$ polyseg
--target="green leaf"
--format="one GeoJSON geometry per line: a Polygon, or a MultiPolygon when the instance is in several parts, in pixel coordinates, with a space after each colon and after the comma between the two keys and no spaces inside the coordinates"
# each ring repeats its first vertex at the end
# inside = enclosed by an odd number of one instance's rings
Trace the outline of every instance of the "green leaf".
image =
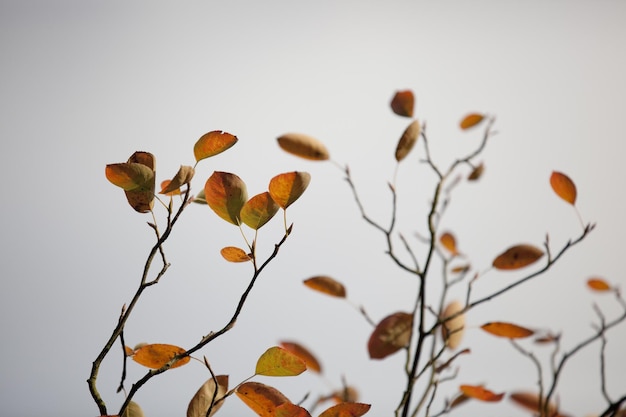
{"type": "Polygon", "coordinates": [[[307,369],[305,361],[295,354],[281,347],[276,346],[268,349],[257,361],[255,375],[274,376],[292,376],[299,375],[307,369]]]}

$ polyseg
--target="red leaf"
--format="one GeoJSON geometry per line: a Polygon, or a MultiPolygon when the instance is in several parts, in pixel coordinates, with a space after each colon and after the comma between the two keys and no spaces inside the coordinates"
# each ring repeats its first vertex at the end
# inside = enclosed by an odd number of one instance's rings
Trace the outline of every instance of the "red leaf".
{"type": "Polygon", "coordinates": [[[408,345],[412,333],[413,317],[410,313],[398,312],[385,318],[377,325],[368,342],[368,351],[371,359],[382,359],[396,352],[400,349],[408,345]]]}
{"type": "Polygon", "coordinates": [[[407,117],[412,117],[414,112],[415,98],[413,93],[410,89],[396,92],[390,104],[392,111],[396,114],[400,116],[407,117]]]}

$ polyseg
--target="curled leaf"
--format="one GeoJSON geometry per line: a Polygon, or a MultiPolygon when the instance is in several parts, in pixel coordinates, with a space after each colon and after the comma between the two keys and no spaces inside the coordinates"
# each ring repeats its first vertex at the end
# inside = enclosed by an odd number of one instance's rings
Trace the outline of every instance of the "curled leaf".
{"type": "Polygon", "coordinates": [[[451,302],[446,306],[441,314],[441,320],[444,320],[450,317],[454,317],[442,323],[441,333],[442,331],[442,338],[448,348],[454,350],[459,346],[463,337],[465,324],[465,315],[459,313],[464,307],[460,301],[456,300],[451,302]]]}
{"type": "Polygon", "coordinates": [[[219,375],[214,378],[209,378],[198,390],[192,398],[188,406],[187,413],[187,417],[206,417],[208,409],[212,406],[209,416],[213,416],[219,409],[222,405],[224,401],[216,402],[219,400],[223,399],[228,390],[228,375],[219,375]]]}
{"type": "Polygon", "coordinates": [[[501,254],[497,256],[493,263],[494,268],[502,270],[513,270],[525,267],[535,262],[543,256],[543,251],[531,245],[523,244],[511,247],[501,254]]]}
{"type": "Polygon", "coordinates": [[[206,183],[204,188],[206,201],[210,208],[221,218],[233,224],[240,225],[240,215],[241,209],[247,200],[247,189],[245,183],[236,175],[231,173],[215,171],[209,178],[206,183]]]}
{"type": "Polygon", "coordinates": [[[497,394],[491,391],[480,386],[466,385],[461,385],[460,389],[463,394],[471,398],[476,399],[487,402],[496,402],[500,401],[503,397],[504,393],[497,394]]]}
{"type": "Polygon", "coordinates": [[[305,172],[294,171],[294,172],[283,173],[276,176],[271,179],[269,185],[269,193],[274,201],[282,208],[285,209],[295,202],[304,192],[308,186],[311,178],[309,173],[305,172]]]}
{"type": "Polygon", "coordinates": [[[416,142],[420,134],[421,129],[419,121],[415,120],[405,129],[397,145],[395,153],[395,159],[399,162],[403,160],[409,153],[412,149],[416,142]]]}
{"type": "Polygon", "coordinates": [[[152,153],[137,151],[130,157],[126,163],[110,164],[105,167],[105,174],[108,180],[114,184],[124,189],[126,197],[128,202],[134,210],[140,213],[145,213],[151,211],[154,202],[155,182],[155,159],[152,153]]]}
{"type": "Polygon", "coordinates": [[[400,116],[407,117],[412,117],[414,112],[415,98],[413,92],[410,90],[404,90],[402,91],[397,91],[392,99],[390,104],[392,111],[396,114],[400,116]]]}
{"type": "Polygon", "coordinates": [[[613,290],[612,289],[612,288],[604,279],[600,278],[591,278],[587,280],[587,286],[591,289],[595,291],[604,292],[613,290]]]}
{"type": "Polygon", "coordinates": [[[376,327],[369,338],[368,345],[368,350],[370,358],[375,359],[382,359],[396,352],[409,344],[412,333],[413,317],[411,313],[398,312],[384,318],[376,327]]]}
{"type": "MultiPolygon", "coordinates": [[[[135,362],[152,369],[158,369],[160,368],[169,362],[176,356],[185,353],[185,349],[173,345],[165,344],[147,344],[135,349],[134,354],[132,357],[135,362]]],[[[171,367],[171,369],[185,365],[189,362],[190,358],[186,356],[174,363],[171,367]]]]}
{"type": "Polygon", "coordinates": [[[472,113],[467,115],[461,120],[461,121],[459,125],[461,129],[465,130],[473,127],[477,125],[484,120],[484,115],[476,113],[472,113]]]}
{"type": "Polygon", "coordinates": [[[511,339],[524,338],[533,335],[534,331],[521,326],[516,325],[511,323],[501,322],[490,322],[481,326],[482,329],[496,336],[503,337],[511,339]]]}
{"type": "Polygon", "coordinates": [[[160,192],[160,194],[167,194],[178,190],[178,194],[180,194],[180,187],[190,183],[194,175],[195,171],[193,167],[189,166],[181,166],[179,170],[170,182],[166,184],[160,192]]]}
{"type": "Polygon", "coordinates": [[[195,144],[194,147],[194,155],[197,162],[204,159],[214,156],[230,148],[238,141],[237,137],[229,133],[221,131],[211,131],[201,136],[195,144]]]}
{"type": "Polygon", "coordinates": [[[576,186],[572,180],[566,175],[560,172],[553,171],[550,178],[550,183],[553,190],[559,197],[567,202],[572,205],[575,205],[577,194],[576,186]]]}
{"type": "Polygon", "coordinates": [[[273,417],[277,407],[282,404],[290,402],[281,392],[274,388],[258,382],[245,382],[236,389],[236,395],[249,407],[261,417],[273,417]]]}
{"type": "Polygon", "coordinates": [[[237,247],[228,246],[221,249],[220,253],[225,260],[236,263],[245,262],[250,261],[252,258],[243,250],[237,247]]]}
{"type": "Polygon", "coordinates": [[[315,160],[320,161],[329,159],[329,152],[322,142],[310,136],[299,133],[287,133],[277,138],[277,141],[280,147],[285,151],[299,157],[310,160],[315,160]]]}
{"type": "Polygon", "coordinates": [[[317,373],[321,373],[321,367],[320,363],[314,355],[307,349],[299,343],[286,341],[283,341],[279,343],[281,347],[290,352],[296,355],[305,361],[307,369],[317,373]]]}
{"type": "Polygon", "coordinates": [[[298,375],[306,370],[306,363],[301,357],[282,347],[275,346],[270,348],[265,352],[261,356],[257,361],[255,375],[274,376],[293,376],[298,375]]]}
{"type": "Polygon", "coordinates": [[[312,289],[334,297],[345,298],[346,296],[346,291],[344,285],[332,278],[328,276],[316,276],[307,279],[303,281],[304,285],[312,289]]]}
{"type": "Polygon", "coordinates": [[[269,221],[276,213],[279,209],[279,207],[269,194],[269,192],[264,192],[253,197],[245,203],[241,209],[240,214],[241,220],[249,227],[255,230],[259,229],[269,221]]]}
{"type": "Polygon", "coordinates": [[[180,188],[178,188],[174,189],[174,190],[163,193],[163,191],[164,190],[168,187],[172,180],[167,179],[169,180],[163,180],[161,183],[161,189],[162,191],[160,193],[164,194],[167,196],[172,197],[176,195],[181,195],[180,188]]]}
{"type": "Polygon", "coordinates": [[[194,196],[192,201],[195,203],[202,204],[207,204],[205,193],[204,189],[201,189],[196,196],[194,196]]]}

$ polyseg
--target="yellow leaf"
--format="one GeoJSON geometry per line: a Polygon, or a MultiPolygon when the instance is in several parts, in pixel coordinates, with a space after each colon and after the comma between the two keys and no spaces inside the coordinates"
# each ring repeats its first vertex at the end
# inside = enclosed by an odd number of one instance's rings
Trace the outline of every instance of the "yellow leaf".
{"type": "Polygon", "coordinates": [[[283,173],[276,176],[271,179],[269,185],[269,193],[274,201],[283,209],[287,208],[301,196],[308,186],[311,178],[309,173],[295,171],[293,172],[283,173]]]}
{"type": "Polygon", "coordinates": [[[302,345],[295,342],[283,341],[279,343],[281,347],[292,353],[296,355],[305,361],[307,369],[317,373],[321,373],[321,366],[319,362],[315,356],[307,349],[302,345]]]}
{"type": "Polygon", "coordinates": [[[451,233],[447,232],[441,235],[439,240],[442,246],[446,249],[454,256],[458,255],[459,254],[458,250],[456,246],[456,242],[455,238],[451,233]]]}
{"type": "Polygon", "coordinates": [[[229,246],[221,249],[220,253],[225,260],[236,263],[245,262],[249,261],[252,259],[245,251],[241,249],[236,247],[229,246]]]}
{"type": "Polygon", "coordinates": [[[204,188],[206,201],[210,208],[221,218],[233,224],[240,225],[240,212],[247,199],[247,191],[245,183],[236,175],[231,173],[215,171],[209,178],[206,183],[204,188]]]}
{"type": "Polygon", "coordinates": [[[320,161],[329,159],[329,153],[327,149],[319,140],[307,135],[299,133],[287,133],[277,138],[279,146],[285,151],[299,157],[310,160],[315,160],[320,161]]]}
{"type": "Polygon", "coordinates": [[[376,327],[369,338],[368,345],[368,350],[370,358],[375,359],[382,359],[396,352],[409,344],[412,333],[413,317],[411,313],[398,312],[385,317],[376,327]]]}
{"type": "Polygon", "coordinates": [[[468,129],[477,125],[484,120],[484,115],[476,113],[472,113],[467,115],[461,120],[460,124],[460,128],[464,130],[468,129]]]}
{"type": "Polygon", "coordinates": [[[397,145],[395,153],[395,159],[399,162],[403,160],[409,153],[412,149],[416,142],[419,137],[421,129],[419,122],[415,119],[405,130],[402,135],[397,145]]]}
{"type": "Polygon", "coordinates": [[[494,335],[511,339],[524,338],[533,335],[534,331],[511,323],[501,322],[491,322],[485,324],[481,326],[482,329],[494,335]]]}
{"type": "MultiPolygon", "coordinates": [[[[185,353],[185,349],[175,346],[167,344],[147,344],[135,350],[133,357],[132,357],[135,362],[152,369],[158,369],[165,365],[177,355],[185,353]]],[[[179,367],[189,362],[190,358],[187,356],[179,360],[172,365],[171,368],[179,367]]]]}
{"type": "Polygon", "coordinates": [[[135,402],[134,401],[130,401],[123,414],[122,413],[122,417],[144,417],[145,415],[143,411],[139,405],[135,402]]]}
{"type": "Polygon", "coordinates": [[[241,209],[240,214],[241,219],[246,225],[255,230],[257,230],[267,223],[276,213],[279,209],[279,206],[274,201],[268,192],[264,192],[253,197],[245,203],[241,209]]]}
{"type": "Polygon", "coordinates": [[[265,352],[261,356],[257,361],[255,375],[272,376],[292,376],[299,375],[307,369],[305,361],[295,354],[281,347],[276,346],[270,348],[265,352]]]}
{"type": "Polygon", "coordinates": [[[330,277],[326,276],[317,276],[306,279],[303,282],[306,286],[312,289],[323,293],[335,297],[346,298],[346,292],[345,287],[341,283],[330,277]]]}
{"type": "Polygon", "coordinates": [[[238,141],[237,137],[229,133],[221,131],[211,131],[200,137],[194,146],[194,155],[197,162],[203,159],[214,156],[230,148],[238,141]]]}
{"type": "Polygon", "coordinates": [[[400,116],[407,117],[412,117],[414,112],[415,98],[413,92],[410,90],[404,90],[402,91],[397,91],[392,99],[390,104],[392,111],[396,114],[400,116]]]}
{"type": "Polygon", "coordinates": [[[187,413],[187,417],[206,417],[207,412],[213,403],[209,416],[213,416],[223,404],[223,400],[216,404],[216,402],[224,397],[228,390],[228,375],[219,375],[214,378],[209,378],[198,390],[192,398],[188,406],[187,413]],[[215,381],[217,381],[217,387],[215,382],[215,381]]]}
{"type": "Polygon", "coordinates": [[[451,302],[446,306],[441,314],[441,320],[444,320],[450,317],[454,317],[444,322],[441,329],[444,342],[448,348],[454,350],[459,346],[463,337],[465,325],[465,314],[457,314],[465,308],[462,303],[456,300],[451,302]]]}
{"type": "Polygon", "coordinates": [[[535,262],[543,256],[543,251],[533,246],[525,244],[522,244],[511,247],[501,254],[497,256],[493,263],[493,267],[502,270],[512,270],[522,268],[535,262]]]}
{"type": "Polygon", "coordinates": [[[574,183],[568,176],[564,174],[559,172],[553,171],[550,178],[550,183],[553,190],[558,196],[564,200],[574,206],[577,196],[577,192],[576,187],[574,183]]]}
{"type": "Polygon", "coordinates": [[[359,417],[367,413],[371,406],[368,404],[358,403],[344,402],[331,407],[321,413],[318,417],[359,417]]]}
{"type": "Polygon", "coordinates": [[[261,417],[274,417],[274,414],[277,407],[284,403],[290,402],[281,392],[274,388],[258,382],[245,382],[236,389],[236,395],[249,407],[261,417]]]}
{"type": "Polygon", "coordinates": [[[607,291],[611,291],[612,287],[603,279],[599,278],[591,278],[587,280],[587,285],[590,289],[601,292],[607,291]]]}
{"type": "Polygon", "coordinates": [[[472,398],[487,402],[496,402],[500,401],[503,397],[505,393],[496,394],[493,392],[480,386],[466,385],[461,385],[460,388],[461,392],[465,395],[472,398]]]}

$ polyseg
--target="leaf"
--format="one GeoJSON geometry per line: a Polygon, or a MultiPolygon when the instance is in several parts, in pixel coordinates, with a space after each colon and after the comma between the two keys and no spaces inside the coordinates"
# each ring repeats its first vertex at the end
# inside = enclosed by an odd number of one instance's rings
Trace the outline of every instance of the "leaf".
{"type": "Polygon", "coordinates": [[[463,394],[474,399],[476,399],[487,402],[496,402],[500,401],[503,397],[505,393],[496,394],[493,392],[480,386],[466,385],[461,385],[460,389],[463,394]]]}
{"type": "Polygon", "coordinates": [[[274,388],[258,382],[245,382],[236,389],[236,394],[244,403],[261,417],[273,417],[275,412],[276,408],[282,404],[290,402],[281,392],[274,388]]]}
{"type": "Polygon", "coordinates": [[[269,221],[276,213],[279,209],[279,207],[274,201],[268,192],[264,192],[253,197],[245,203],[241,209],[240,214],[241,219],[246,225],[255,230],[259,229],[269,221]]]}
{"type": "Polygon", "coordinates": [[[481,326],[482,329],[496,336],[503,337],[511,339],[524,338],[533,335],[534,331],[521,326],[516,325],[511,323],[503,322],[490,322],[481,326]]]}
{"type": "Polygon", "coordinates": [[[321,373],[321,366],[319,362],[315,356],[307,349],[303,346],[295,342],[281,341],[280,346],[286,350],[294,354],[300,358],[305,361],[307,369],[317,373],[321,373]]]}
{"type": "Polygon", "coordinates": [[[397,145],[395,153],[395,159],[399,162],[403,160],[409,153],[412,149],[416,142],[419,137],[421,129],[419,121],[415,120],[405,129],[397,145]]]}
{"type": "Polygon", "coordinates": [[[459,301],[456,300],[451,302],[446,306],[441,314],[441,320],[454,316],[456,316],[448,320],[442,324],[441,332],[444,342],[448,348],[453,350],[457,348],[460,344],[464,334],[465,324],[465,315],[463,314],[455,315],[464,309],[463,304],[459,301]]]}
{"type": "Polygon", "coordinates": [[[557,343],[560,339],[560,334],[556,334],[548,333],[544,335],[536,338],[535,338],[534,342],[538,344],[557,343]]]}
{"type": "Polygon", "coordinates": [[[384,318],[376,327],[369,339],[368,344],[368,351],[371,359],[382,359],[396,352],[409,344],[412,333],[413,317],[410,313],[398,312],[384,318]]]}
{"type": "Polygon", "coordinates": [[[193,199],[192,201],[199,204],[207,204],[206,197],[204,189],[203,189],[198,192],[198,193],[193,199]]]}
{"type": "Polygon", "coordinates": [[[455,238],[451,233],[447,232],[441,235],[439,240],[442,246],[450,252],[453,256],[457,256],[459,254],[458,250],[456,246],[456,242],[455,238]]]}
{"type": "Polygon", "coordinates": [[[193,167],[189,166],[185,166],[181,165],[178,171],[173,178],[160,192],[160,194],[167,194],[177,190],[179,190],[178,194],[180,194],[180,187],[190,183],[194,175],[195,171],[193,167]]]}
{"type": "Polygon", "coordinates": [[[451,270],[452,273],[464,273],[470,270],[471,266],[468,264],[464,265],[461,265],[453,267],[451,270]]]}
{"type": "MultiPolygon", "coordinates": [[[[173,345],[165,344],[146,344],[135,350],[133,357],[132,357],[135,362],[152,369],[158,369],[168,363],[171,359],[177,355],[185,353],[185,349],[173,345]]],[[[188,356],[182,358],[171,366],[171,369],[185,365],[189,362],[190,358],[188,356]]]]}
{"type": "Polygon", "coordinates": [[[574,183],[568,176],[564,174],[559,172],[553,171],[550,178],[550,183],[553,190],[558,196],[564,200],[574,206],[576,201],[577,196],[577,192],[576,187],[574,183]]]}
{"type": "Polygon", "coordinates": [[[301,196],[308,186],[311,178],[309,173],[295,171],[293,172],[283,173],[276,176],[271,179],[269,185],[269,193],[274,201],[283,209],[287,208],[301,196]]]}
{"type": "Polygon", "coordinates": [[[511,247],[501,254],[497,256],[493,263],[493,267],[502,270],[513,270],[525,267],[535,262],[542,257],[544,253],[542,250],[531,245],[522,244],[511,247]]]}
{"type": "Polygon", "coordinates": [[[310,160],[320,161],[329,159],[329,153],[326,147],[319,140],[307,135],[299,133],[287,133],[277,138],[277,141],[280,147],[285,151],[299,157],[310,160]]]}
{"type": "Polygon", "coordinates": [[[344,402],[331,407],[326,410],[319,415],[319,417],[358,417],[363,415],[367,413],[372,405],[360,403],[344,402]]]}
{"type": "Polygon", "coordinates": [[[245,183],[236,175],[231,173],[215,171],[209,178],[206,183],[204,188],[206,201],[210,208],[221,218],[235,225],[240,225],[240,212],[247,199],[247,191],[245,183]]]}
{"type": "Polygon", "coordinates": [[[334,297],[345,298],[346,296],[346,290],[343,284],[328,276],[314,276],[303,281],[304,285],[312,289],[334,297]]]}
{"type": "Polygon", "coordinates": [[[221,131],[211,131],[200,137],[194,146],[194,155],[197,162],[204,159],[214,156],[230,148],[238,141],[237,137],[229,133],[221,131]]]}
{"type": "Polygon", "coordinates": [[[341,389],[336,390],[331,394],[333,401],[334,399],[337,403],[346,402],[357,402],[359,395],[358,391],[352,386],[348,386],[341,389]]]}
{"type": "Polygon", "coordinates": [[[274,376],[292,376],[299,375],[307,369],[305,361],[295,354],[281,347],[276,346],[270,348],[265,352],[261,356],[257,361],[255,375],[274,376]]]}
{"type": "Polygon", "coordinates": [[[128,202],[134,210],[140,213],[150,212],[153,206],[155,187],[155,159],[152,153],[137,151],[130,157],[126,163],[114,164],[107,165],[105,169],[105,174],[108,180],[114,184],[123,188],[128,202]]]}
{"type": "Polygon", "coordinates": [[[163,180],[161,183],[161,187],[162,191],[159,193],[162,193],[166,195],[172,197],[176,195],[181,195],[180,188],[177,188],[171,191],[164,193],[163,192],[163,190],[167,188],[172,181],[172,180],[167,179],[169,180],[163,180]]]}
{"type": "Polygon", "coordinates": [[[466,130],[475,126],[482,122],[484,118],[484,115],[476,113],[472,113],[467,115],[461,120],[460,124],[460,128],[464,130],[466,130]]]}
{"type": "Polygon", "coordinates": [[[595,291],[602,292],[611,291],[612,287],[603,279],[599,278],[591,278],[587,280],[587,286],[591,289],[595,291]]]}
{"type": "Polygon", "coordinates": [[[122,412],[122,417],[144,417],[145,415],[143,411],[139,405],[135,402],[134,401],[130,401],[124,412],[123,414],[122,412]]]}
{"type": "Polygon", "coordinates": [[[225,260],[236,263],[245,262],[249,261],[252,259],[245,251],[241,249],[236,247],[229,246],[221,249],[220,253],[225,260]]]}
{"type": "Polygon", "coordinates": [[[304,408],[289,402],[286,402],[276,407],[274,412],[273,417],[311,417],[310,413],[304,408]]]}
{"type": "Polygon", "coordinates": [[[404,90],[402,91],[397,91],[392,99],[390,104],[392,111],[396,114],[400,116],[407,117],[412,117],[414,112],[415,98],[413,92],[410,90],[404,90]]]}
{"type": "Polygon", "coordinates": [[[219,375],[214,378],[209,378],[198,390],[192,398],[187,409],[187,417],[206,417],[208,409],[213,405],[209,416],[213,416],[223,404],[223,400],[216,404],[215,402],[221,399],[223,399],[228,390],[228,375],[219,375]],[[215,381],[217,381],[217,387],[215,382],[215,381]]]}
{"type": "Polygon", "coordinates": [[[484,165],[485,164],[481,163],[479,165],[474,168],[470,174],[469,174],[467,179],[470,181],[477,181],[482,175],[484,171],[484,165]]]}
{"type": "MultiPolygon", "coordinates": [[[[540,400],[540,396],[534,393],[526,392],[514,392],[509,395],[510,400],[516,404],[526,409],[536,412],[540,412],[540,402],[544,402],[540,400]]],[[[548,406],[548,415],[551,417],[555,417],[558,412],[557,408],[554,404],[550,403],[548,406]]]]}

